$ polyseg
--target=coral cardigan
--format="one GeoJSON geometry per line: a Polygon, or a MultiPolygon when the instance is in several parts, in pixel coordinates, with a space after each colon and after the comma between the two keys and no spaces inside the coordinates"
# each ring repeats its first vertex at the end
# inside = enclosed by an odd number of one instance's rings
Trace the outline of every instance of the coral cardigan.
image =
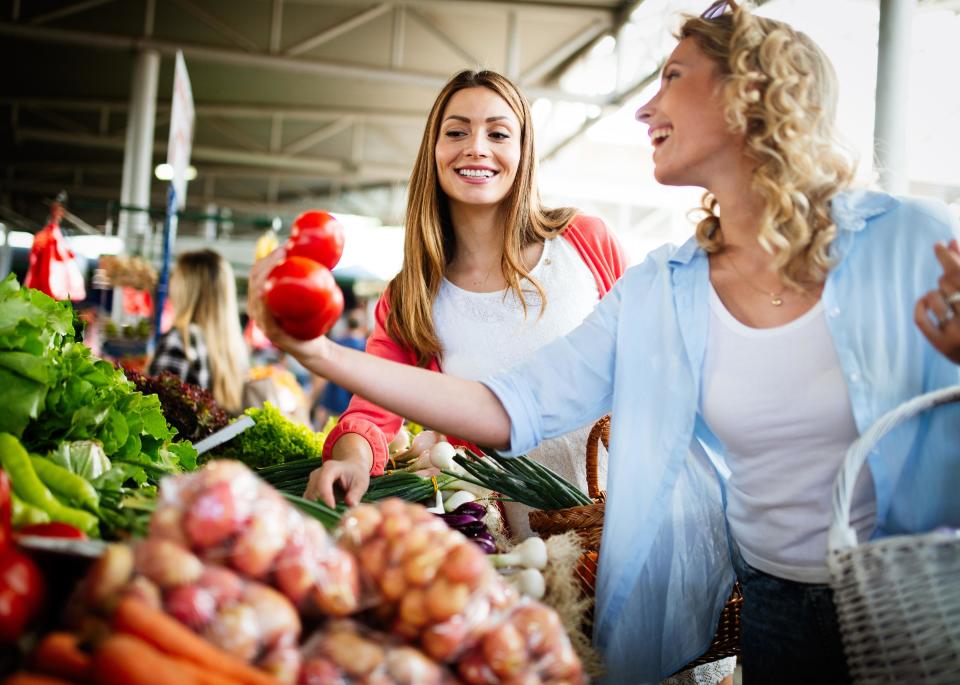
{"type": "MultiPolygon", "coordinates": [[[[625,270],[625,258],[620,244],[599,218],[577,215],[561,235],[573,245],[593,275],[601,298],[607,293],[625,270]]],[[[367,440],[373,452],[372,475],[382,475],[388,456],[388,444],[402,427],[403,418],[355,395],[337,424],[325,440],[323,459],[328,459],[336,442],[345,433],[355,433],[367,440]]],[[[417,363],[413,350],[397,343],[386,333],[386,322],[389,311],[388,299],[383,295],[378,302],[375,312],[376,326],[367,343],[366,352],[389,360],[412,365],[417,363]]],[[[439,361],[435,356],[425,368],[434,371],[441,372],[439,361]]]]}

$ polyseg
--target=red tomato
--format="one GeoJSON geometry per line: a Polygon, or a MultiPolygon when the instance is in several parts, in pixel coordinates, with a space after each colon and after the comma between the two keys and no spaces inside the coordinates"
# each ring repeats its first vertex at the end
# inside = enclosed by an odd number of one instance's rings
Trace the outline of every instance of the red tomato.
{"type": "Polygon", "coordinates": [[[27,535],[56,538],[71,539],[86,539],[87,537],[84,532],[73,526],[62,522],[54,521],[54,522],[35,524],[22,527],[17,530],[17,535],[27,535]]]}
{"type": "Polygon", "coordinates": [[[285,246],[287,256],[296,256],[309,258],[322,264],[329,269],[333,269],[342,255],[344,244],[344,233],[342,225],[331,215],[322,211],[312,210],[303,213],[294,220],[291,229],[291,236],[285,246]]]}
{"type": "Polygon", "coordinates": [[[40,610],[45,591],[43,576],[34,562],[24,554],[10,547],[0,558],[0,643],[14,642],[21,636],[28,625],[40,610]]]}
{"type": "Polygon", "coordinates": [[[303,257],[294,256],[286,258],[269,273],[265,286],[264,299],[267,307],[284,331],[297,339],[310,340],[326,333],[336,322],[343,310],[343,296],[328,268],[317,262],[303,257]]]}

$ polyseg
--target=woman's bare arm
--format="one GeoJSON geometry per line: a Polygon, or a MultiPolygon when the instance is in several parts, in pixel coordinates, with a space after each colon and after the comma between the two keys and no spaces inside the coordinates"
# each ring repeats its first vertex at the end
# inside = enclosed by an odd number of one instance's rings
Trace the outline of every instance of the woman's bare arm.
{"type": "Polygon", "coordinates": [[[509,444],[510,420],[496,396],[484,384],[389,361],[339,345],[324,337],[308,341],[299,341],[285,334],[266,309],[262,299],[264,283],[269,272],[284,256],[282,248],[256,263],[250,275],[248,298],[248,311],[266,335],[279,347],[292,355],[309,370],[391,411],[446,434],[451,434],[481,445],[504,449],[509,444]]]}

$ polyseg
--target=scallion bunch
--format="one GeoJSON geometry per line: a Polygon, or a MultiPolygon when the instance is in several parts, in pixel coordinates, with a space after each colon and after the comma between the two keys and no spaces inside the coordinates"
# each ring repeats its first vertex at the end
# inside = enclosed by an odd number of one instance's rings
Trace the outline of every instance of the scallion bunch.
{"type": "Polygon", "coordinates": [[[552,510],[594,504],[590,498],[555,472],[524,455],[510,458],[493,453],[481,456],[468,450],[469,457],[457,455],[454,460],[468,475],[459,478],[499,493],[505,498],[541,510],[552,510]]]}

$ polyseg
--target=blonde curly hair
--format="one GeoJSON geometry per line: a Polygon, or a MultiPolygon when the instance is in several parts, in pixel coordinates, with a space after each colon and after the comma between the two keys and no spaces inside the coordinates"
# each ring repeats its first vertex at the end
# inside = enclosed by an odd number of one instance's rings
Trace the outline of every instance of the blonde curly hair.
{"type": "MultiPolygon", "coordinates": [[[[756,16],[740,6],[732,11],[713,18],[687,17],[680,29],[678,39],[691,38],[721,69],[727,122],[733,131],[745,133],[745,152],[756,164],[751,184],[763,201],[758,240],[765,250],[775,255],[774,265],[785,285],[797,290],[823,282],[831,266],[829,247],[837,231],[830,214],[830,200],[852,182],[854,171],[852,162],[836,141],[834,128],[837,98],[837,78],[831,62],[811,38],[784,23],[756,16]]],[[[723,245],[722,227],[716,198],[709,192],[704,194],[701,209],[705,214],[696,227],[698,243],[709,253],[720,251],[723,245]]]]}

